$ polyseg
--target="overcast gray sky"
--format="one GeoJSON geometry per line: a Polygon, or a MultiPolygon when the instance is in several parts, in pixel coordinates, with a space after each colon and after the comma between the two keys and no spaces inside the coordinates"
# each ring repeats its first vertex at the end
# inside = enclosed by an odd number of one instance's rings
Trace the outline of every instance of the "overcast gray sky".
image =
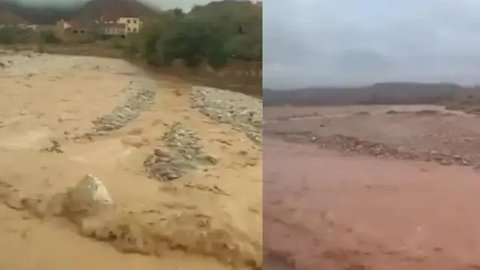
{"type": "Polygon", "coordinates": [[[264,87],[281,88],[340,85],[360,85],[383,81],[455,82],[465,84],[473,84],[480,83],[480,1],[475,0],[290,0],[265,0],[264,5],[264,87]]]}
{"type": "MultiPolygon", "coordinates": [[[[139,0],[142,2],[152,4],[163,9],[170,9],[178,7],[187,10],[191,9],[195,5],[203,5],[213,1],[211,0],[139,0]]],[[[14,0],[14,1],[27,4],[34,5],[55,4],[57,3],[65,5],[72,4],[79,4],[84,3],[89,1],[87,0],[14,0]]]]}

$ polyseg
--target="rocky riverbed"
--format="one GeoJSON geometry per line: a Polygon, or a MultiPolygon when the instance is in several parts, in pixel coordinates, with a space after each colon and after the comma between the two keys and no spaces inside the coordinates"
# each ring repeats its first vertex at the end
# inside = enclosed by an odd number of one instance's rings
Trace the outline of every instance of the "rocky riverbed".
{"type": "Polygon", "coordinates": [[[480,167],[480,156],[465,155],[454,153],[444,153],[433,150],[423,152],[414,149],[410,149],[401,146],[397,147],[389,146],[383,143],[369,141],[354,137],[337,134],[330,136],[319,136],[313,133],[305,132],[299,133],[276,133],[281,136],[287,141],[292,142],[304,142],[313,143],[321,148],[338,151],[344,153],[359,154],[373,156],[379,158],[387,158],[405,160],[435,162],[442,165],[451,165],[472,166],[476,168],[480,167]]]}
{"type": "Polygon", "coordinates": [[[98,134],[99,133],[117,130],[121,128],[138,117],[142,111],[152,104],[156,94],[156,87],[154,82],[150,80],[144,79],[144,80],[130,81],[127,87],[122,90],[127,95],[125,103],[116,107],[115,107],[111,113],[98,118],[92,122],[94,125],[94,132],[98,134]]]}
{"type": "Polygon", "coordinates": [[[277,115],[268,119],[264,132],[280,136],[289,141],[306,142],[314,144],[321,148],[338,151],[344,153],[367,155],[382,158],[432,162],[447,166],[451,165],[470,166],[476,168],[480,167],[479,138],[478,117],[446,110],[440,107],[430,106],[425,107],[418,106],[352,106],[343,108],[337,107],[301,109],[288,115],[277,115]]]}
{"type": "Polygon", "coordinates": [[[205,167],[217,164],[217,158],[207,154],[204,151],[199,143],[199,139],[193,131],[188,129],[177,122],[172,125],[162,138],[163,144],[156,147],[152,155],[151,155],[145,160],[144,165],[150,176],[159,180],[168,181],[177,179],[181,177],[191,170],[199,169],[199,167],[205,167]]]}
{"type": "Polygon", "coordinates": [[[263,116],[262,111],[262,103],[259,99],[239,93],[234,93],[229,91],[205,87],[193,87],[191,92],[192,108],[198,109],[202,113],[211,119],[222,123],[226,123],[232,125],[234,129],[243,132],[255,143],[260,144],[261,142],[261,136],[262,120],[263,116]]]}

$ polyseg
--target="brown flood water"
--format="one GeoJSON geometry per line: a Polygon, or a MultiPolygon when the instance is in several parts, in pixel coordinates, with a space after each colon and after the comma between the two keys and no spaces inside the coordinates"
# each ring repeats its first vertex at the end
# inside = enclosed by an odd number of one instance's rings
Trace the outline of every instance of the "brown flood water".
{"type": "Polygon", "coordinates": [[[311,145],[290,144],[265,136],[264,141],[264,245],[266,252],[265,269],[336,270],[455,270],[480,269],[480,175],[467,167],[449,167],[426,163],[382,160],[367,157],[349,156],[318,149],[311,145]]]}

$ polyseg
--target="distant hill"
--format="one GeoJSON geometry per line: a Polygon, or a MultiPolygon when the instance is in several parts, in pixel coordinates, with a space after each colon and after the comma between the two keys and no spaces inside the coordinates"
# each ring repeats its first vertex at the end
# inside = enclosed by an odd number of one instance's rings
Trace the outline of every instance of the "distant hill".
{"type": "Polygon", "coordinates": [[[44,8],[36,7],[28,7],[16,6],[14,12],[26,20],[34,24],[53,24],[59,20],[65,18],[69,18],[73,16],[77,12],[77,8],[67,8],[63,7],[59,8],[51,7],[42,7],[44,8]]]}
{"type": "Polygon", "coordinates": [[[190,16],[195,17],[211,18],[214,19],[220,18],[228,20],[243,19],[252,19],[254,20],[262,18],[262,5],[253,5],[250,1],[246,0],[242,1],[227,1],[214,1],[202,6],[196,6],[190,11],[190,16]]]}
{"type": "Polygon", "coordinates": [[[18,15],[15,9],[15,5],[12,4],[8,2],[0,0],[0,24],[13,24],[28,23],[25,19],[18,15]]]}
{"type": "Polygon", "coordinates": [[[86,22],[91,21],[103,16],[105,18],[114,18],[122,16],[128,16],[145,17],[154,16],[158,13],[153,9],[135,0],[92,0],[83,5],[70,7],[29,7],[18,4],[11,0],[0,0],[0,23],[10,23],[29,22],[35,24],[53,24],[61,19],[80,21],[86,22]]]}
{"type": "Polygon", "coordinates": [[[157,15],[157,11],[150,7],[135,0],[93,0],[85,4],[83,7],[82,7],[74,14],[73,19],[77,21],[81,21],[85,22],[92,21],[101,17],[108,19],[114,19],[122,16],[143,17],[151,17],[157,15]]]}
{"type": "Polygon", "coordinates": [[[428,104],[445,102],[451,100],[460,92],[470,90],[459,85],[447,83],[399,83],[391,82],[389,83],[379,83],[368,87],[348,88],[313,88],[294,90],[280,90],[264,89],[263,94],[263,100],[265,105],[340,105],[365,104],[428,104]]]}

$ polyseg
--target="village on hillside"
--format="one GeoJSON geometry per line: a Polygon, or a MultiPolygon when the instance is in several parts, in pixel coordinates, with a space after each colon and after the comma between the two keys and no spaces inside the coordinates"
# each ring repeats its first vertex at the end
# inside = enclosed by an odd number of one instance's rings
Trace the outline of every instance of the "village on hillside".
{"type": "Polygon", "coordinates": [[[0,0],[0,47],[12,51],[34,51],[40,53],[106,57],[123,59],[153,68],[172,68],[172,72],[191,72],[193,68],[200,79],[213,74],[220,76],[214,83],[226,84],[239,90],[256,95],[262,91],[259,82],[261,78],[262,41],[262,1],[250,0],[231,0],[213,1],[204,5],[197,5],[188,10],[170,6],[170,10],[161,5],[151,6],[136,0],[91,0],[79,6],[62,7],[40,6],[21,6],[18,1],[0,0]]]}
{"type": "Polygon", "coordinates": [[[107,18],[102,17],[92,22],[86,22],[67,21],[63,19],[57,22],[55,26],[55,35],[63,40],[86,40],[93,34],[99,34],[108,37],[125,37],[129,34],[139,32],[143,24],[142,20],[138,17],[125,17],[107,18]]]}
{"type": "MultiPolygon", "coordinates": [[[[40,24],[31,23],[22,17],[6,8],[0,7],[0,29],[16,29],[20,31],[32,31],[36,32],[49,31],[62,41],[85,41],[93,36],[116,37],[125,37],[129,34],[139,32],[143,23],[140,17],[134,13],[140,14],[145,11],[138,12],[132,11],[127,7],[122,8],[112,14],[106,13],[107,17],[102,14],[96,18],[92,18],[93,14],[88,14],[87,18],[78,17],[68,18],[63,18],[58,20],[54,23],[40,24]]],[[[150,16],[154,14],[153,10],[148,12],[150,16]]],[[[148,10],[147,8],[141,8],[148,10]]]]}
{"type": "MultiPolygon", "coordinates": [[[[0,0],[0,29],[17,29],[18,33],[31,31],[38,32],[49,32],[61,41],[78,42],[90,40],[94,37],[101,37],[105,38],[114,37],[124,38],[130,34],[140,32],[146,18],[153,18],[162,13],[167,13],[171,11],[160,10],[156,10],[135,0],[122,0],[118,1],[106,0],[93,0],[88,2],[83,6],[78,7],[68,12],[61,9],[53,11],[51,9],[48,13],[54,14],[51,18],[45,19],[38,19],[36,16],[40,10],[33,12],[27,12],[24,7],[17,4],[11,1],[0,0]],[[31,17],[35,18],[33,21],[31,17]]],[[[255,0],[222,0],[215,3],[249,2],[254,5],[261,5],[263,1],[255,0]]],[[[184,13],[180,8],[172,11],[173,12],[178,11],[184,13]]],[[[4,41],[0,40],[0,43],[11,43],[4,41]]]]}

